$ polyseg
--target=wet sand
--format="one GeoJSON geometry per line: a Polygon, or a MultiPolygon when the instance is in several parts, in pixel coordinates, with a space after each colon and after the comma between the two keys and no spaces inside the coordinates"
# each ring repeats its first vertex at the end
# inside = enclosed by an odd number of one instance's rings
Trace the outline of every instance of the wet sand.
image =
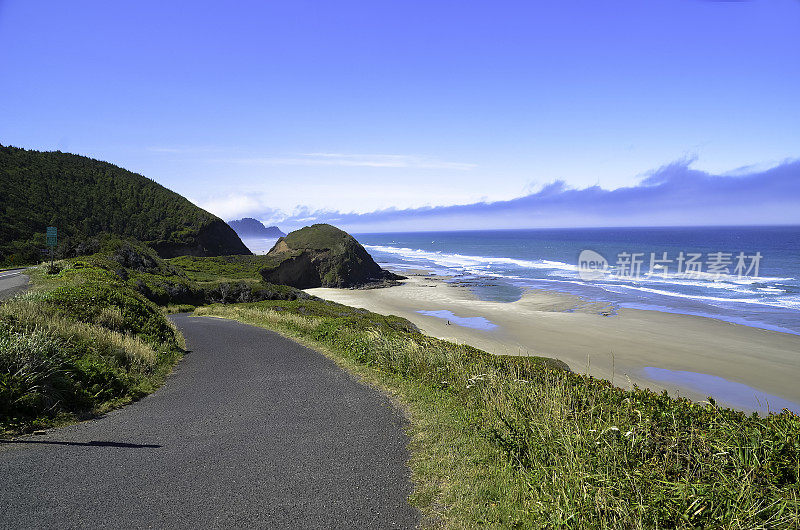
{"type": "MultiPolygon", "coordinates": [[[[632,384],[699,400],[706,399],[705,389],[650,379],[643,373],[646,367],[713,375],[798,404],[795,411],[800,413],[800,336],[739,325],[710,318],[635,309],[614,310],[605,304],[586,300],[576,296],[541,290],[528,290],[519,301],[509,303],[478,300],[468,288],[445,283],[445,278],[429,275],[422,271],[415,271],[399,286],[381,289],[361,290],[321,288],[307,290],[310,294],[351,306],[364,308],[378,313],[402,316],[414,323],[426,334],[460,343],[465,343],[492,353],[516,355],[537,355],[557,358],[567,363],[572,370],[611,380],[618,386],[628,388],[632,384]],[[496,325],[490,329],[475,329],[454,321],[448,326],[446,317],[420,314],[420,310],[433,312],[450,311],[455,317],[470,318],[481,317],[496,325]]],[[[747,410],[766,410],[767,403],[758,404],[750,395],[751,406],[717,395],[716,400],[747,410]]]]}

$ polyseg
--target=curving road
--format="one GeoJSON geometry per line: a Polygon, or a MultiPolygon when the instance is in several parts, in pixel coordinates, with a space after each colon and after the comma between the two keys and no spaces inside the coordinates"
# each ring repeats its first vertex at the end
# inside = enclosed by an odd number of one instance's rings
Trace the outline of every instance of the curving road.
{"type": "Polygon", "coordinates": [[[9,269],[7,270],[0,270],[0,300],[5,299],[25,290],[28,284],[28,276],[24,274],[25,269],[9,269]]]}
{"type": "Polygon", "coordinates": [[[0,528],[409,528],[417,525],[417,514],[405,500],[410,491],[404,419],[383,394],[362,385],[322,355],[266,330],[226,320],[178,315],[172,318],[184,333],[190,350],[161,389],[140,401],[95,420],[34,436],[0,442],[0,528]]]}

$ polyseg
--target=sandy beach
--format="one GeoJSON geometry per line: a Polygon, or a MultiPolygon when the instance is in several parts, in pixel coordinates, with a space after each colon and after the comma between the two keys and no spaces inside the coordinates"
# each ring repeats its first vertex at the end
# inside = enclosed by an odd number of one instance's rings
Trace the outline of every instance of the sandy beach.
{"type": "Polygon", "coordinates": [[[496,354],[537,355],[557,358],[567,363],[572,370],[611,380],[618,386],[627,387],[633,384],[701,401],[712,394],[719,402],[745,410],[774,410],[785,405],[800,413],[800,336],[739,325],[710,318],[635,309],[610,310],[607,305],[552,291],[528,290],[519,301],[508,303],[478,300],[468,288],[445,282],[446,278],[433,276],[423,271],[406,272],[409,278],[396,287],[366,290],[319,288],[306,291],[318,297],[384,314],[393,314],[407,318],[427,334],[460,343],[465,343],[496,354]],[[757,391],[770,395],[755,397],[757,391]]]}

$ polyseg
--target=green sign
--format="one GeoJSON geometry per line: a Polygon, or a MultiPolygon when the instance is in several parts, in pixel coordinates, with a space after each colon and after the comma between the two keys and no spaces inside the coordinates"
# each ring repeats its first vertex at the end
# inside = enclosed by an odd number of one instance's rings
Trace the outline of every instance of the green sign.
{"type": "Polygon", "coordinates": [[[46,231],[47,240],[47,244],[49,247],[53,247],[57,246],[57,227],[47,227],[47,233],[46,231]]]}

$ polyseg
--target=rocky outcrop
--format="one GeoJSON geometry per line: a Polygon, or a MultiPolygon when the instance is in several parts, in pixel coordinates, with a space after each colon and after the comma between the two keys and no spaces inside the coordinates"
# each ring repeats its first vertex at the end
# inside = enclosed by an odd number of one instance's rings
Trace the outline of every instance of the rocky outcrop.
{"type": "Polygon", "coordinates": [[[260,271],[265,282],[287,285],[302,289],[320,287],[357,288],[393,285],[403,277],[380,268],[365,249],[349,234],[329,224],[318,224],[292,232],[281,238],[267,255],[271,263],[260,271]]]}
{"type": "Polygon", "coordinates": [[[253,253],[246,247],[233,229],[221,219],[215,219],[199,229],[195,237],[184,237],[182,241],[176,241],[172,240],[149,242],[150,246],[163,258],[169,258],[188,255],[194,256],[249,255],[253,253]]]}
{"type": "Polygon", "coordinates": [[[276,226],[266,226],[256,219],[252,218],[245,218],[227,222],[241,238],[273,238],[285,236],[287,235],[276,226]]]}

